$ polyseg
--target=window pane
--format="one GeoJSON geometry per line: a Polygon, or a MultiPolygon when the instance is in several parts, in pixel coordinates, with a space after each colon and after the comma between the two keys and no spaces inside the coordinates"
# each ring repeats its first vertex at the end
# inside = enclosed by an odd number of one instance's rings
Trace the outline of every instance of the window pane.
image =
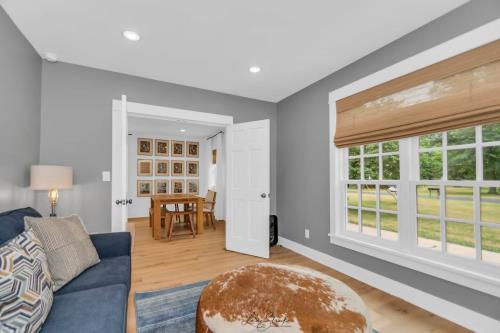
{"type": "Polygon", "coordinates": [[[349,162],[349,179],[359,179],[361,178],[360,165],[360,159],[350,159],[349,162]]]}
{"type": "Polygon", "coordinates": [[[379,144],[377,143],[373,144],[369,144],[364,146],[364,154],[377,154],[379,151],[379,144]]]}
{"type": "Polygon", "coordinates": [[[493,147],[483,147],[483,174],[484,180],[500,180],[500,146],[493,147]]]}
{"type": "Polygon", "coordinates": [[[420,247],[437,250],[441,250],[441,245],[440,234],[441,236],[440,228],[440,224],[439,220],[430,219],[424,218],[418,218],[417,224],[418,240],[418,244],[420,247]]]}
{"type": "Polygon", "coordinates": [[[380,222],[381,236],[383,239],[396,240],[398,239],[398,223],[397,216],[396,214],[384,213],[380,213],[380,222]]]}
{"type": "Polygon", "coordinates": [[[481,213],[481,221],[486,222],[496,223],[500,223],[500,187],[488,187],[486,188],[481,188],[480,196],[481,203],[480,207],[481,213]]]}
{"type": "Polygon", "coordinates": [[[497,124],[491,124],[482,126],[482,138],[483,142],[487,142],[500,141],[500,123],[495,123],[497,124]]]}
{"type": "Polygon", "coordinates": [[[426,148],[441,147],[442,145],[442,134],[440,133],[436,133],[432,134],[426,135],[419,137],[419,144],[420,148],[426,148]]]}
{"type": "Polygon", "coordinates": [[[347,186],[347,202],[349,206],[358,206],[358,185],[354,184],[351,184],[347,186]]]}
{"type": "Polygon", "coordinates": [[[369,208],[376,208],[376,186],[374,185],[362,185],[362,207],[369,208]]]}
{"type": "Polygon", "coordinates": [[[466,128],[449,131],[447,134],[447,141],[449,146],[454,145],[458,145],[475,143],[475,127],[469,127],[471,128],[466,128]]]}
{"type": "Polygon", "coordinates": [[[351,231],[357,232],[358,230],[358,210],[356,209],[348,209],[348,222],[346,226],[346,230],[351,231]]]}
{"type": "Polygon", "coordinates": [[[362,210],[362,233],[372,236],[377,236],[376,223],[376,213],[372,211],[370,211],[362,210]]]}
{"type": "Polygon", "coordinates": [[[500,264],[500,228],[481,226],[481,241],[482,247],[481,256],[483,261],[492,262],[490,263],[500,264]]]}
{"type": "Polygon", "coordinates": [[[446,217],[462,219],[471,221],[474,219],[473,198],[473,191],[472,187],[460,187],[446,186],[446,217]]]}
{"type": "Polygon", "coordinates": [[[420,180],[438,180],[442,179],[443,172],[442,159],[442,151],[436,151],[434,152],[430,152],[420,153],[419,157],[420,163],[420,180]]]}
{"type": "Polygon", "coordinates": [[[461,256],[474,258],[475,256],[474,226],[475,225],[457,222],[451,222],[447,221],[446,224],[446,248],[448,253],[461,256]]]}
{"type": "Polygon", "coordinates": [[[380,201],[379,205],[380,209],[386,210],[397,211],[397,197],[398,193],[397,188],[395,185],[380,185],[380,201]]]}
{"type": "Polygon", "coordinates": [[[360,146],[355,146],[357,147],[350,147],[348,148],[349,154],[349,156],[356,156],[360,155],[360,146]]]}
{"type": "Polygon", "coordinates": [[[400,170],[399,155],[390,155],[388,156],[384,156],[382,157],[383,161],[383,178],[386,179],[395,180],[399,180],[400,176],[400,170]]]}
{"type": "Polygon", "coordinates": [[[476,180],[476,170],[475,153],[475,149],[461,149],[448,151],[448,180],[476,180]]]}
{"type": "Polygon", "coordinates": [[[438,217],[440,216],[440,186],[434,186],[418,185],[417,188],[417,213],[420,214],[430,215],[438,217]]]}
{"type": "Polygon", "coordinates": [[[389,152],[398,152],[399,150],[399,141],[389,141],[391,142],[386,142],[382,143],[382,150],[384,153],[389,152]]]}
{"type": "Polygon", "coordinates": [[[370,180],[375,180],[379,179],[379,161],[378,157],[370,157],[368,158],[364,158],[364,178],[370,180]]]}

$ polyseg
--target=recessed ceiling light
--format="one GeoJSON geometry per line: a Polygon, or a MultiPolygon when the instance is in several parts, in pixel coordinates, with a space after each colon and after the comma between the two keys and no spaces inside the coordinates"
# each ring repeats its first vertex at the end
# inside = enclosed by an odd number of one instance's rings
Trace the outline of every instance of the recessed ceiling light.
{"type": "Polygon", "coordinates": [[[128,30],[124,31],[123,32],[123,36],[129,40],[134,41],[139,41],[141,37],[140,36],[137,32],[132,31],[128,30]]]}
{"type": "Polygon", "coordinates": [[[186,131],[186,129],[182,128],[180,130],[181,133],[185,133],[186,131]]]}
{"type": "Polygon", "coordinates": [[[257,73],[261,71],[261,68],[257,66],[251,66],[249,69],[250,72],[253,73],[257,73]]]}

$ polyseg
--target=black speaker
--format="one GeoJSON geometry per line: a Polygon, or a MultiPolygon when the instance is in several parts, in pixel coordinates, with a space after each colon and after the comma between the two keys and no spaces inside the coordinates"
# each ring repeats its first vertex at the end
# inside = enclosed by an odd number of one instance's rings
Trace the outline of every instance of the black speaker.
{"type": "Polygon", "coordinates": [[[271,247],[275,246],[278,242],[278,219],[276,215],[270,215],[269,219],[270,221],[270,230],[269,234],[270,238],[270,247],[271,247]]]}

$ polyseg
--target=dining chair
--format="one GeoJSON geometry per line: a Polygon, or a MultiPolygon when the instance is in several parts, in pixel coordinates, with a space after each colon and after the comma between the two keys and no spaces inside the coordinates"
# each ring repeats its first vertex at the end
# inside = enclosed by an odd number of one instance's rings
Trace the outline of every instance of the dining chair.
{"type": "Polygon", "coordinates": [[[204,202],[203,213],[205,219],[205,216],[208,224],[209,225],[211,223],[215,231],[216,227],[215,223],[216,221],[215,215],[214,213],[216,201],[216,197],[217,193],[215,191],[209,190],[208,190],[206,198],[204,202]]]}
{"type": "Polygon", "coordinates": [[[171,211],[165,208],[165,223],[166,227],[165,228],[166,236],[167,240],[171,240],[173,236],[192,235],[194,239],[196,236],[195,228],[193,222],[194,221],[193,217],[194,211],[181,211],[177,210],[171,211]],[[174,226],[175,223],[174,220],[179,220],[182,215],[183,219],[188,226],[189,227],[188,232],[179,232],[175,231],[174,226]]]}

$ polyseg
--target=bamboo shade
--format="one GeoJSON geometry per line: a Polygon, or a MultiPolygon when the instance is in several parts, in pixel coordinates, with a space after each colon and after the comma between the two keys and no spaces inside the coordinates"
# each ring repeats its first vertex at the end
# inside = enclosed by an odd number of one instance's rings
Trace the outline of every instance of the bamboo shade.
{"type": "Polygon", "coordinates": [[[493,42],[406,75],[337,101],[337,121],[335,143],[337,147],[343,147],[397,139],[481,124],[500,121],[500,40],[493,42]]]}

